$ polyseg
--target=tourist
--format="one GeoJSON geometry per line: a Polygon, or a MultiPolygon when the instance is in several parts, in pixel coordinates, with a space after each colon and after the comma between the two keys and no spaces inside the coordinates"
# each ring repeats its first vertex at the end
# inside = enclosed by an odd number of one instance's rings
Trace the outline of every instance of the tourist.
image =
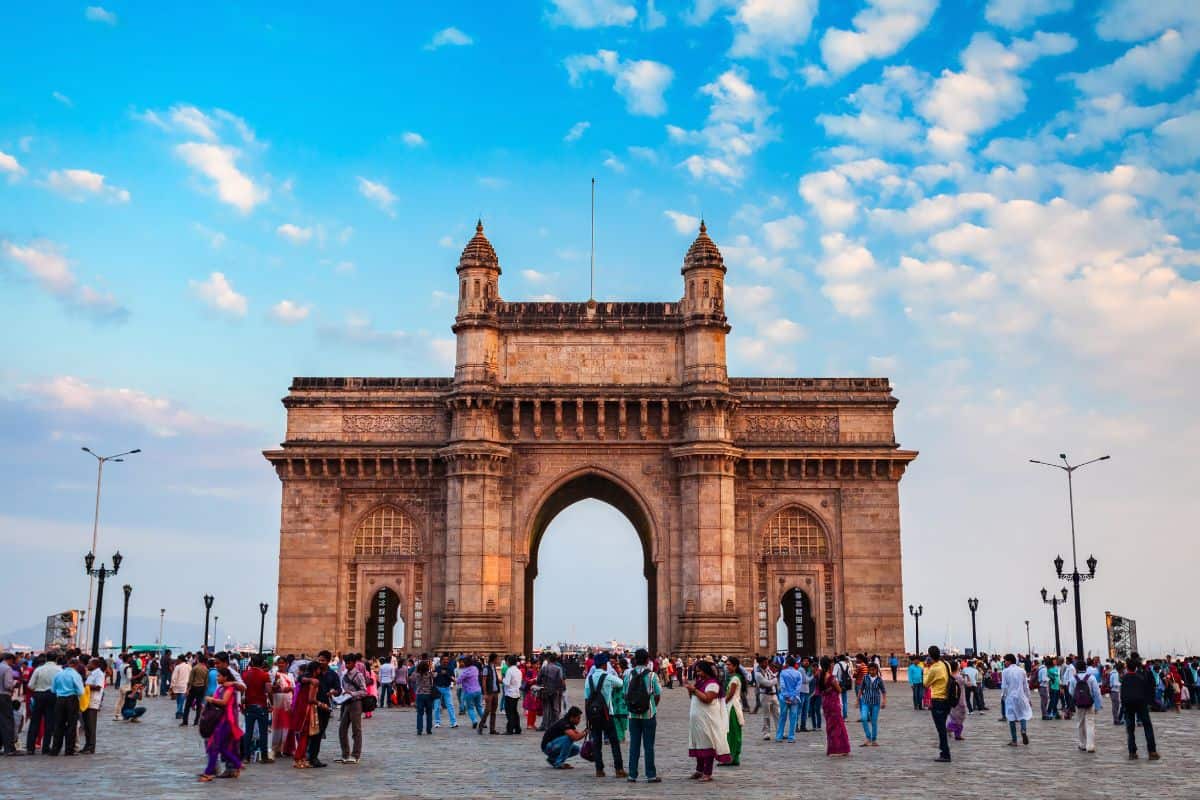
{"type": "Polygon", "coordinates": [[[1112,712],[1113,725],[1120,725],[1124,722],[1122,716],[1123,710],[1121,700],[1121,681],[1125,666],[1123,662],[1119,661],[1109,669],[1106,676],[1107,685],[1109,690],[1108,694],[1112,712]]]}
{"type": "Polygon", "coordinates": [[[476,728],[483,717],[482,696],[479,670],[470,656],[466,656],[459,660],[460,665],[456,680],[460,693],[460,701],[459,710],[461,714],[465,710],[471,722],[471,728],[476,728]]]}
{"type": "Polygon", "coordinates": [[[521,695],[522,673],[517,667],[517,657],[511,654],[505,657],[505,667],[502,678],[504,708],[506,716],[506,726],[505,735],[519,735],[521,731],[518,704],[521,695]]]}
{"type": "Polygon", "coordinates": [[[762,721],[762,738],[769,741],[779,725],[780,715],[779,692],[779,679],[766,656],[758,656],[756,665],[753,674],[754,680],[760,700],[760,709],[763,716],[762,721]]]}
{"type": "Polygon", "coordinates": [[[1058,659],[1048,656],[1047,663],[1047,682],[1049,697],[1048,719],[1060,719],[1061,687],[1061,673],[1058,659]]]}
{"type": "Polygon", "coordinates": [[[380,661],[377,672],[378,678],[378,685],[379,707],[386,708],[392,704],[392,694],[395,683],[396,668],[392,661],[391,656],[380,661]]]}
{"type": "Polygon", "coordinates": [[[1016,663],[1016,657],[1011,653],[1004,656],[1005,667],[1001,674],[1002,708],[1010,730],[1010,746],[1017,746],[1017,728],[1019,723],[1022,744],[1028,745],[1027,722],[1033,715],[1029,689],[1029,683],[1026,671],[1016,663]]]}
{"type": "Polygon", "coordinates": [[[719,766],[739,766],[742,746],[742,730],[744,726],[743,706],[740,700],[744,683],[740,667],[740,660],[735,657],[729,657],[726,661],[727,683],[725,695],[725,700],[728,710],[727,738],[730,760],[721,762],[719,766]]]}
{"type": "Polygon", "coordinates": [[[1079,750],[1090,753],[1095,753],[1095,716],[1102,708],[1101,690],[1095,676],[1087,667],[1086,663],[1081,658],[1070,675],[1067,689],[1078,716],[1077,725],[1077,745],[1079,750]]]}
{"type": "Polygon", "coordinates": [[[946,724],[949,732],[953,734],[955,740],[959,741],[963,739],[964,726],[968,711],[967,710],[966,699],[968,691],[964,677],[961,672],[958,659],[952,658],[945,662],[949,667],[952,681],[957,685],[957,692],[947,692],[952,695],[957,695],[957,701],[950,709],[946,724]]]}
{"type": "Polygon", "coordinates": [[[712,781],[712,771],[716,760],[729,760],[728,743],[726,732],[728,720],[720,685],[714,665],[705,659],[695,662],[695,680],[684,685],[690,697],[689,716],[689,757],[696,758],[696,769],[691,777],[702,782],[712,781]]]}
{"type": "Polygon", "coordinates": [[[256,654],[250,658],[250,666],[241,677],[246,689],[243,700],[245,725],[245,735],[242,740],[243,746],[243,759],[251,760],[255,750],[258,750],[261,761],[269,763],[273,761],[268,749],[268,731],[270,714],[268,698],[270,675],[263,667],[264,661],[262,655],[256,654]]]}
{"type": "Polygon", "coordinates": [[[910,657],[910,663],[907,670],[907,675],[912,693],[913,709],[919,711],[923,710],[923,697],[924,693],[923,674],[923,669],[916,656],[910,657]]]}
{"type": "Polygon", "coordinates": [[[417,664],[413,677],[412,684],[415,695],[417,734],[432,735],[432,727],[433,709],[437,692],[433,682],[434,677],[428,660],[423,659],[417,664]]]}
{"type": "Polygon", "coordinates": [[[321,650],[312,666],[312,673],[316,681],[316,692],[312,701],[315,706],[315,710],[317,730],[308,737],[307,749],[305,759],[310,768],[323,768],[328,765],[321,761],[319,756],[323,741],[326,737],[332,709],[333,699],[341,693],[342,682],[336,670],[331,668],[332,654],[327,650],[321,650]]]}
{"type": "Polygon", "coordinates": [[[860,719],[864,733],[864,741],[861,746],[877,746],[879,712],[881,708],[886,708],[886,685],[881,676],[878,664],[871,664],[868,669],[868,673],[857,689],[858,695],[860,719]]]}
{"type": "Polygon", "coordinates": [[[565,674],[559,662],[558,654],[551,652],[546,655],[546,660],[540,670],[537,681],[541,688],[541,694],[543,711],[542,728],[546,730],[557,721],[560,716],[565,688],[565,674]]]}
{"type": "Polygon", "coordinates": [[[805,704],[808,693],[808,678],[804,671],[797,669],[795,658],[789,655],[785,662],[785,668],[779,673],[779,689],[782,702],[779,719],[776,726],[775,741],[783,741],[785,732],[788,742],[794,742],[797,724],[799,720],[802,730],[804,726],[805,704]]]}
{"type": "Polygon", "coordinates": [[[519,667],[522,677],[522,691],[523,697],[521,705],[526,717],[526,727],[532,730],[537,728],[537,720],[542,711],[540,693],[537,689],[537,680],[539,672],[538,666],[531,657],[520,662],[519,667]]]}
{"type": "Polygon", "coordinates": [[[159,688],[159,672],[161,663],[159,659],[151,657],[148,661],[145,671],[146,679],[146,697],[157,697],[159,688]]]}
{"type": "Polygon", "coordinates": [[[825,719],[825,726],[827,742],[827,757],[844,757],[850,755],[850,743],[847,729],[842,711],[841,694],[841,684],[834,675],[832,669],[832,661],[827,657],[821,657],[820,668],[816,673],[816,680],[820,691],[822,708],[825,719]]]}
{"type": "Polygon", "coordinates": [[[894,652],[889,655],[888,663],[891,673],[893,683],[897,682],[897,676],[898,672],[899,660],[894,652]]]}
{"type": "Polygon", "coordinates": [[[412,659],[405,659],[402,655],[399,659],[394,678],[395,692],[397,703],[400,707],[407,707],[412,704],[412,700],[408,685],[409,675],[413,667],[413,663],[412,659]]]}
{"type": "Polygon", "coordinates": [[[205,658],[199,652],[194,658],[188,685],[188,694],[182,717],[181,726],[187,726],[191,709],[195,708],[196,716],[193,725],[198,725],[204,699],[207,690],[209,670],[205,658]]]}
{"type": "Polygon", "coordinates": [[[214,694],[206,698],[208,705],[224,709],[214,731],[206,742],[207,762],[205,770],[199,777],[200,782],[208,782],[217,776],[216,769],[218,758],[225,762],[227,769],[221,776],[236,779],[240,774],[242,763],[239,753],[239,742],[243,734],[237,724],[236,701],[237,692],[232,671],[227,667],[220,667],[218,671],[218,688],[214,694]]]}
{"type": "MultiPolygon", "coordinates": [[[[551,767],[557,769],[573,769],[572,765],[568,763],[568,759],[580,753],[580,746],[574,744],[586,737],[586,733],[576,729],[583,716],[581,709],[572,706],[564,716],[547,727],[541,743],[541,750],[546,756],[551,767]]],[[[631,759],[635,757],[631,753],[631,759]]]]}
{"type": "Polygon", "coordinates": [[[498,704],[501,687],[501,675],[497,664],[499,657],[495,652],[488,654],[488,659],[481,672],[480,684],[483,695],[483,713],[476,727],[478,734],[483,735],[485,721],[488,721],[489,735],[497,735],[496,722],[498,704]]]}
{"type": "Polygon", "coordinates": [[[623,656],[609,659],[609,672],[618,679],[618,685],[614,686],[611,697],[613,710],[613,720],[618,742],[624,743],[628,731],[629,713],[624,694],[624,675],[628,671],[629,661],[623,656]]]}
{"type": "Polygon", "coordinates": [[[928,649],[928,666],[924,669],[923,682],[929,693],[931,715],[938,733],[939,743],[939,755],[936,761],[948,763],[951,759],[946,724],[951,707],[948,697],[950,678],[949,666],[941,658],[940,649],[935,644],[928,649]]]}
{"type": "Polygon", "coordinates": [[[289,718],[295,691],[295,681],[288,671],[287,660],[279,656],[276,660],[276,668],[273,672],[271,687],[272,717],[271,723],[272,735],[272,747],[271,751],[273,758],[279,758],[283,753],[284,743],[289,730],[289,718]]]}
{"type": "Polygon", "coordinates": [[[339,741],[341,749],[341,756],[335,763],[350,765],[356,765],[361,757],[362,745],[362,721],[364,710],[363,700],[368,694],[364,669],[360,669],[361,659],[360,654],[347,654],[344,658],[346,671],[342,678],[342,691],[350,696],[341,705],[341,711],[339,723],[339,741]],[[353,737],[353,746],[351,750],[351,733],[353,737]]]}
{"type": "Polygon", "coordinates": [[[293,757],[293,767],[305,769],[312,767],[307,755],[310,736],[318,735],[319,727],[316,714],[316,699],[319,681],[318,676],[319,665],[315,662],[306,662],[301,668],[296,678],[296,687],[289,722],[289,744],[285,746],[284,755],[288,754],[289,750],[293,757]]]}
{"type": "Polygon", "coordinates": [[[138,705],[139,701],[143,699],[144,694],[143,671],[134,672],[135,677],[128,686],[128,690],[123,696],[120,712],[120,719],[130,723],[140,723],[142,717],[147,711],[146,707],[138,705]]]}
{"type": "Polygon", "coordinates": [[[457,723],[454,705],[452,701],[452,691],[454,670],[447,655],[443,655],[433,670],[434,685],[437,693],[434,705],[434,727],[441,727],[442,708],[446,707],[450,729],[457,728],[457,723]]]}
{"type": "Polygon", "coordinates": [[[847,655],[843,654],[835,660],[833,667],[833,676],[837,684],[840,697],[842,718],[848,716],[848,694],[853,685],[852,670],[847,655]]]}
{"type": "Polygon", "coordinates": [[[805,678],[808,688],[807,696],[801,692],[801,710],[807,702],[807,712],[809,727],[805,728],[805,719],[803,713],[800,718],[800,731],[805,732],[809,730],[815,731],[822,729],[822,701],[820,695],[820,688],[816,680],[817,665],[806,657],[801,660],[799,667],[805,678]]]}
{"type": "Polygon", "coordinates": [[[27,719],[26,753],[32,755],[36,750],[37,737],[41,735],[42,753],[46,754],[50,751],[51,733],[54,727],[54,713],[56,698],[53,688],[53,683],[62,667],[57,660],[48,656],[40,656],[34,661],[35,667],[26,684],[28,694],[31,699],[30,712],[27,719]],[[44,734],[40,733],[44,727],[44,734]]]}
{"type": "Polygon", "coordinates": [[[592,749],[596,777],[604,777],[603,743],[606,737],[609,743],[616,777],[628,777],[623,765],[623,760],[614,720],[613,694],[622,684],[619,678],[608,670],[609,653],[602,652],[595,655],[591,674],[584,682],[584,707],[586,711],[588,727],[591,733],[592,749]]]}
{"type": "Polygon", "coordinates": [[[81,666],[78,658],[72,657],[64,668],[55,676],[52,687],[55,698],[53,725],[47,724],[47,734],[44,738],[51,738],[49,754],[56,756],[65,749],[65,755],[72,756],[76,754],[77,729],[80,709],[80,698],[84,692],[84,685],[80,670],[81,666]]]}
{"type": "Polygon", "coordinates": [[[971,667],[975,672],[973,676],[974,682],[974,711],[987,711],[987,707],[984,694],[986,665],[982,661],[978,661],[971,667]]]}
{"type": "Polygon", "coordinates": [[[13,712],[13,696],[18,684],[17,673],[14,668],[16,664],[16,657],[14,653],[5,652],[0,655],[0,746],[5,756],[16,756],[21,755],[21,751],[17,748],[16,741],[17,734],[13,712]]]}
{"type": "Polygon", "coordinates": [[[191,672],[191,666],[186,655],[176,662],[170,674],[169,690],[176,703],[175,719],[179,720],[183,719],[184,706],[186,702],[188,693],[188,682],[191,672]]]}
{"type": "Polygon", "coordinates": [[[1074,717],[1076,710],[1074,698],[1068,686],[1073,685],[1076,674],[1075,657],[1071,656],[1065,662],[1059,658],[1059,668],[1062,704],[1064,710],[1063,717],[1068,720],[1074,717]]]}
{"type": "Polygon", "coordinates": [[[1151,717],[1149,713],[1150,705],[1154,700],[1154,690],[1153,679],[1143,665],[1140,656],[1135,652],[1130,655],[1127,669],[1121,680],[1120,696],[1126,727],[1129,759],[1133,760],[1139,758],[1135,737],[1136,728],[1139,723],[1144,733],[1149,760],[1159,760],[1151,717]]]}
{"type": "Polygon", "coordinates": [[[660,783],[655,764],[655,745],[657,721],[657,705],[661,698],[662,687],[658,676],[649,664],[649,652],[639,648],[634,655],[634,667],[626,673],[624,679],[624,694],[629,712],[630,749],[627,781],[637,782],[640,758],[644,752],[645,772],[648,783],[660,783]]]}
{"type": "Polygon", "coordinates": [[[975,711],[976,701],[976,684],[980,679],[980,674],[974,665],[973,661],[969,659],[961,667],[961,673],[963,693],[965,699],[966,709],[968,715],[975,711]]]}

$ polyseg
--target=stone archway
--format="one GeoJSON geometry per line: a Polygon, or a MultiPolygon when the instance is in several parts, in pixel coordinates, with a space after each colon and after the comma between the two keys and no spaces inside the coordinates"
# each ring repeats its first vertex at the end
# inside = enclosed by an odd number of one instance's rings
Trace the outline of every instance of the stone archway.
{"type": "Polygon", "coordinates": [[[528,542],[528,559],[525,569],[525,599],[522,640],[524,652],[533,652],[534,582],[538,572],[538,557],[541,541],[550,523],[560,512],[577,502],[587,499],[599,500],[616,508],[629,520],[638,536],[643,552],[643,574],[647,582],[647,645],[651,653],[657,652],[657,569],[653,559],[654,528],[650,514],[635,493],[615,477],[602,471],[589,469],[565,479],[549,492],[534,512],[530,522],[528,542]]]}
{"type": "Polygon", "coordinates": [[[818,640],[814,606],[812,600],[804,590],[797,587],[791,587],[781,596],[781,618],[787,632],[786,639],[777,642],[777,649],[785,649],[791,655],[813,657],[819,654],[817,646],[818,640]]]}
{"type": "Polygon", "coordinates": [[[379,588],[370,595],[370,609],[366,617],[363,644],[363,654],[368,658],[380,658],[388,656],[396,649],[402,649],[404,645],[403,638],[398,642],[394,641],[394,631],[398,621],[403,621],[400,595],[390,587],[384,586],[379,588]]]}

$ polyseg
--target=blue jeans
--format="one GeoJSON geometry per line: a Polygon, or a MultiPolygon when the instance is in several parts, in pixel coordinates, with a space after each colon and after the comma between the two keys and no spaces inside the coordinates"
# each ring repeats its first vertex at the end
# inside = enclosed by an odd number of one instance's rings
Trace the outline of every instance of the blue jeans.
{"type": "Polygon", "coordinates": [[[783,701],[780,710],[779,720],[775,737],[777,741],[782,740],[786,729],[788,741],[794,741],[797,724],[801,713],[801,703],[794,700],[783,701]]]}
{"type": "Polygon", "coordinates": [[[630,743],[628,771],[629,778],[635,780],[638,776],[639,754],[644,748],[645,762],[645,774],[648,779],[653,779],[657,777],[654,755],[657,719],[653,717],[646,719],[631,717],[629,719],[629,731],[630,743]]]}
{"type": "Polygon", "coordinates": [[[431,733],[434,701],[434,696],[427,694],[416,694],[416,710],[417,730],[419,735],[422,731],[422,727],[424,727],[424,733],[431,733]]]}
{"type": "Polygon", "coordinates": [[[543,749],[548,761],[555,769],[560,768],[569,758],[579,754],[581,748],[574,744],[568,736],[564,735],[550,741],[543,749]]]}
{"type": "Polygon", "coordinates": [[[451,695],[451,689],[448,687],[435,687],[438,693],[434,703],[434,718],[435,724],[441,725],[441,713],[443,705],[446,709],[448,714],[449,724],[452,728],[457,725],[454,706],[451,695]]]}
{"type": "Polygon", "coordinates": [[[244,753],[248,758],[257,748],[264,760],[269,757],[268,746],[268,722],[271,714],[267,707],[258,705],[247,705],[244,712],[246,727],[244,753]],[[257,726],[258,732],[257,739],[254,732],[257,726]]]}
{"type": "Polygon", "coordinates": [[[810,694],[808,697],[808,712],[811,725],[814,730],[819,730],[822,726],[822,701],[820,695],[810,694]]]}
{"type": "Polygon", "coordinates": [[[483,716],[482,700],[482,692],[463,692],[460,703],[460,713],[465,709],[473,728],[483,716]]]}
{"type": "Polygon", "coordinates": [[[922,710],[924,695],[924,688],[923,684],[910,684],[913,698],[913,706],[914,710],[922,710]]]}
{"type": "Polygon", "coordinates": [[[841,702],[843,718],[847,718],[848,714],[848,690],[842,690],[841,693],[841,702]]]}
{"type": "Polygon", "coordinates": [[[186,692],[176,693],[176,718],[180,720],[183,716],[183,710],[187,695],[186,692]]]}
{"type": "Polygon", "coordinates": [[[880,708],[880,703],[873,703],[869,704],[860,704],[860,719],[866,740],[872,742],[876,741],[878,732],[878,719],[880,708]]]}

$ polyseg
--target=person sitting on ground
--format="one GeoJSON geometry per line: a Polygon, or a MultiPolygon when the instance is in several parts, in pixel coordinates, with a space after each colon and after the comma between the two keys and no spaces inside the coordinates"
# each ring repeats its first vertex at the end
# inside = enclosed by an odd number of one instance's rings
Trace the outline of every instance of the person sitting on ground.
{"type": "Polygon", "coordinates": [[[580,754],[580,746],[574,744],[583,739],[587,734],[576,729],[582,718],[582,709],[572,706],[566,714],[548,727],[542,739],[541,748],[551,766],[556,769],[574,769],[568,762],[568,758],[580,754]]]}
{"type": "Polygon", "coordinates": [[[143,685],[139,679],[131,685],[128,692],[124,696],[123,704],[120,709],[121,718],[127,722],[136,723],[140,722],[142,717],[147,711],[146,707],[137,705],[143,696],[143,685]]]}

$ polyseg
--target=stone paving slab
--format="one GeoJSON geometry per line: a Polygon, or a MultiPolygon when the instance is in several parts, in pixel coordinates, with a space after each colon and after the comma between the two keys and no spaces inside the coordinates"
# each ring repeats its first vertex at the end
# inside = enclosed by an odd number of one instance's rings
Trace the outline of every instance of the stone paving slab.
{"type": "MultiPolygon", "coordinates": [[[[998,721],[998,692],[987,692],[992,710],[968,717],[964,741],[952,743],[953,764],[936,764],[936,735],[928,712],[913,712],[907,686],[889,684],[895,701],[880,714],[880,747],[859,749],[861,726],[849,723],[854,752],[844,760],[824,757],[824,733],[798,734],[794,745],[762,741],[760,716],[748,715],[742,767],[718,770],[714,783],[698,785],[687,779],[694,763],[687,758],[687,695],[680,689],[666,691],[658,728],[657,765],[664,782],[659,785],[593,778],[591,765],[574,758],[574,771],[552,771],[539,751],[540,734],[528,731],[519,737],[477,735],[464,723],[456,730],[436,729],[432,738],[415,736],[415,711],[383,709],[364,724],[364,759],[357,767],[332,764],[325,770],[294,770],[288,761],[248,767],[238,781],[195,782],[204,765],[203,747],[195,728],[178,728],[172,701],[150,697],[145,721],[138,725],[116,722],[102,712],[96,756],[0,758],[0,800],[80,795],[90,798],[147,798],[252,797],[261,800],[321,795],[365,799],[496,797],[549,798],[742,797],[762,797],[801,792],[810,797],[885,798],[935,793],[944,798],[990,798],[1062,796],[1127,800],[1131,797],[1200,798],[1200,711],[1152,715],[1163,761],[1156,763],[1144,759],[1127,761],[1124,728],[1113,726],[1107,706],[1097,721],[1097,754],[1079,753],[1074,742],[1075,722],[1031,720],[1029,747],[1008,748],[1007,725],[998,721]]],[[[330,763],[338,755],[335,718],[322,753],[330,763]]],[[[574,702],[581,703],[582,682],[572,681],[568,690],[574,702]]]]}

